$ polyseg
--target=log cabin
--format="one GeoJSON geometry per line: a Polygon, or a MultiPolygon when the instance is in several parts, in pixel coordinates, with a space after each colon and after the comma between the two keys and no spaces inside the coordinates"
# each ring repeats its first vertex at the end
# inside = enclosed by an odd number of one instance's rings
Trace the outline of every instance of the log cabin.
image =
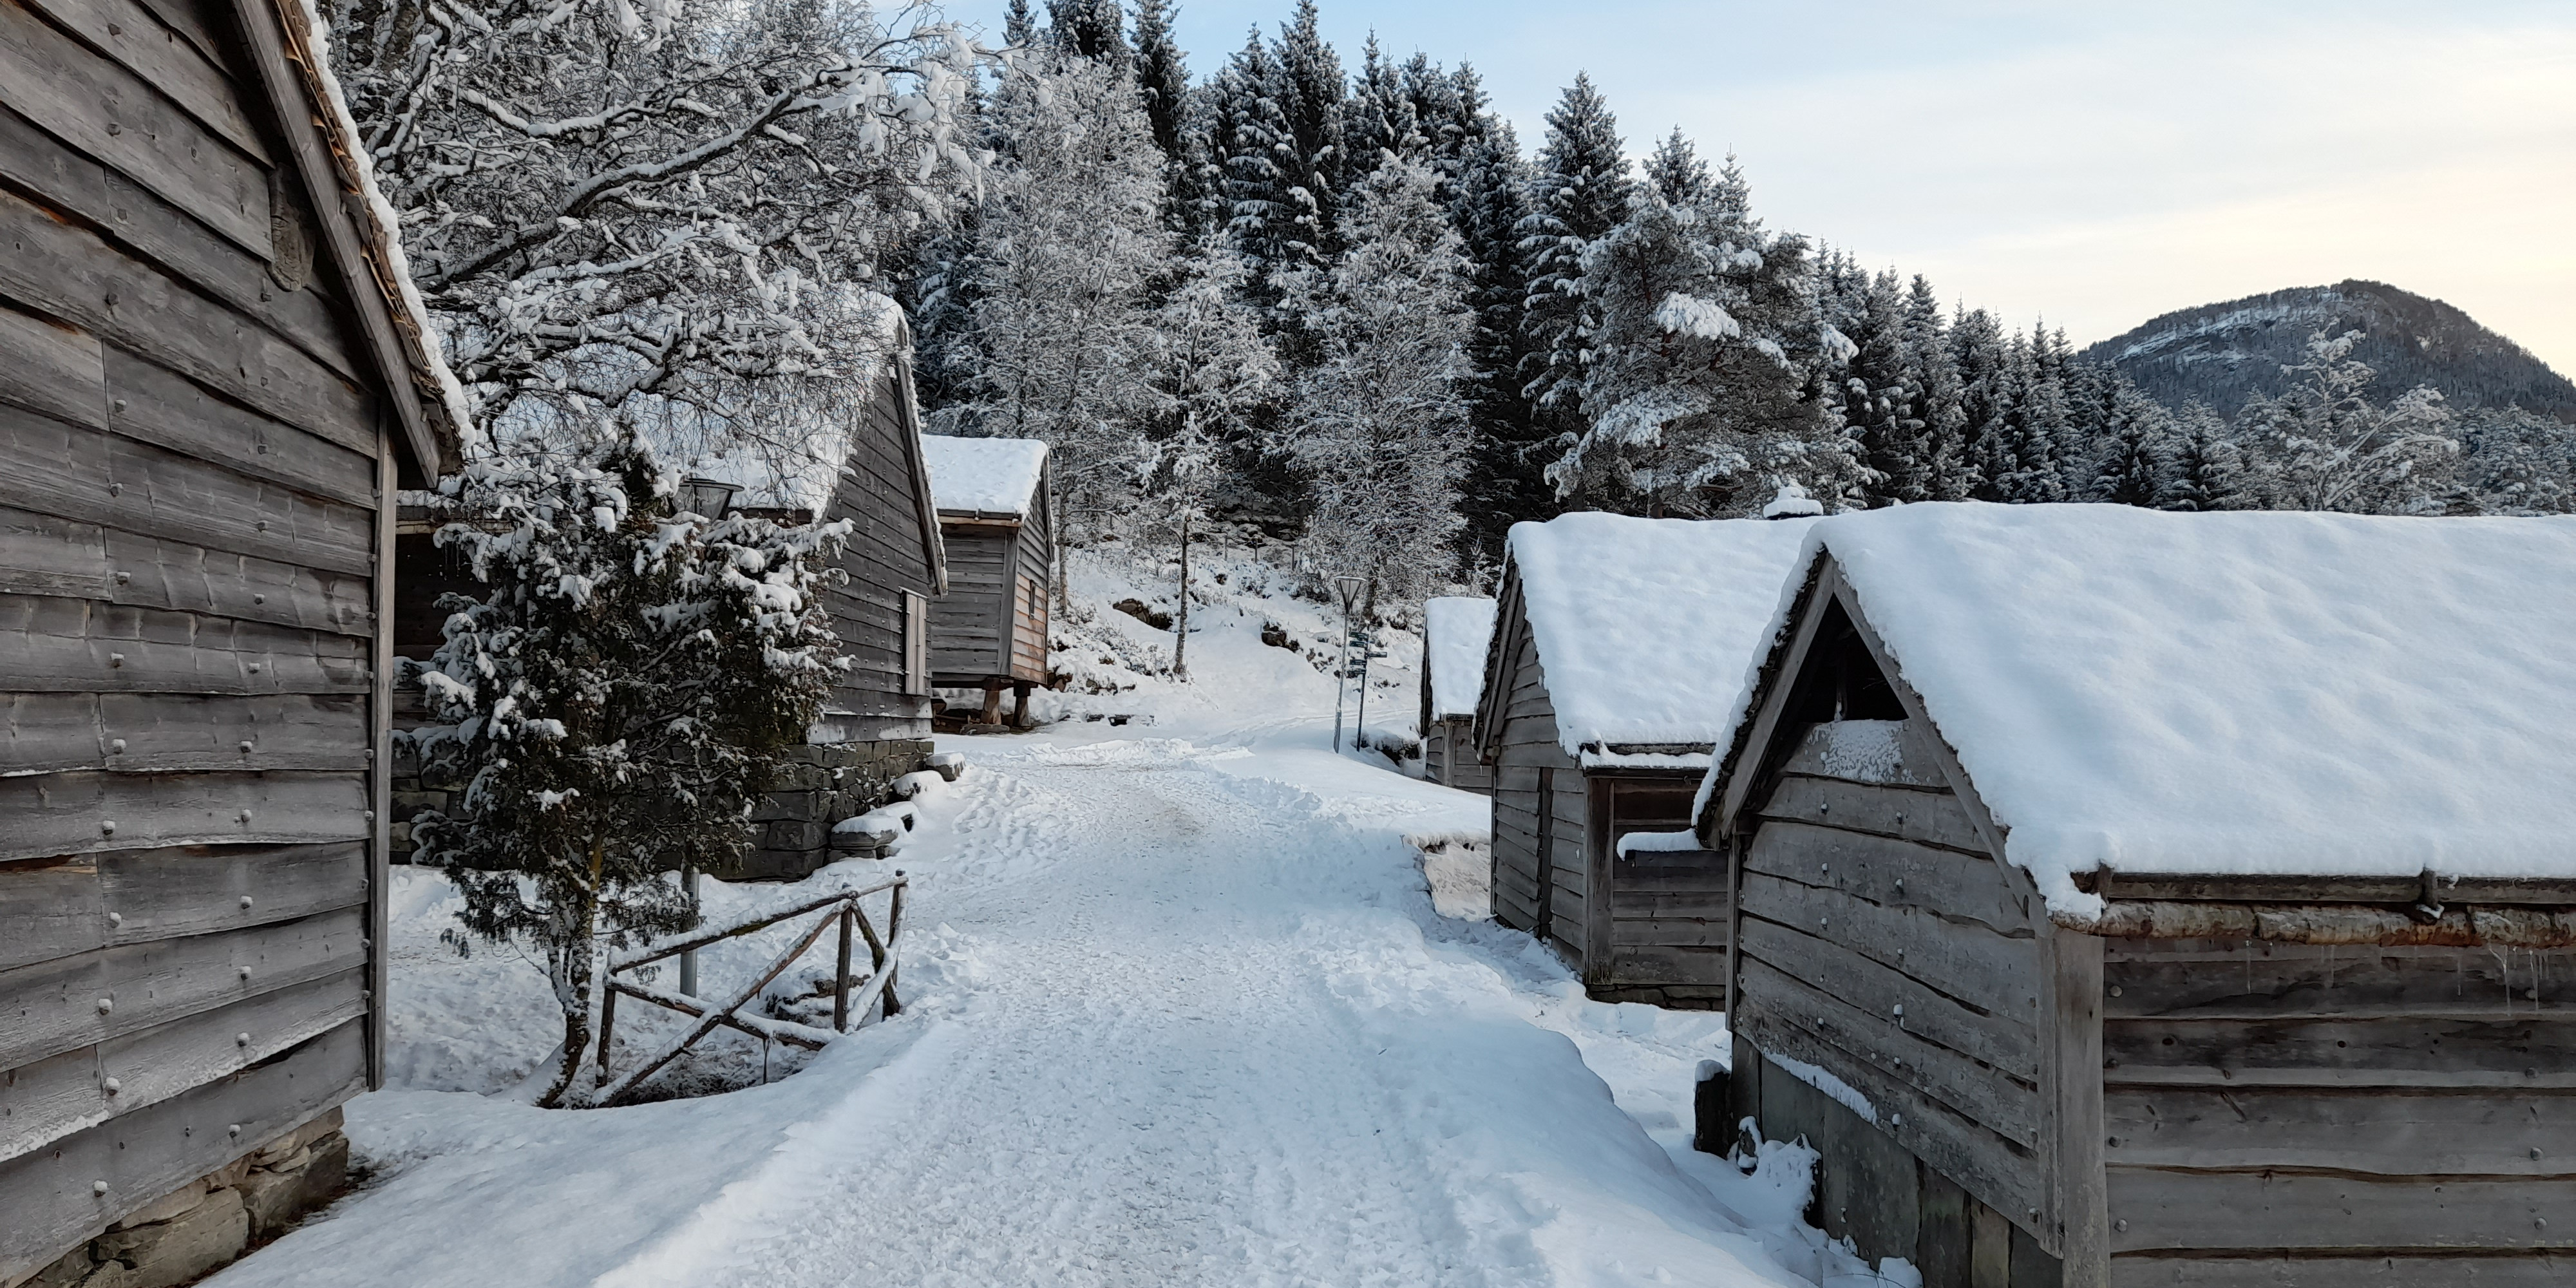
{"type": "Polygon", "coordinates": [[[1001,725],[1000,694],[1007,688],[1014,694],[1010,725],[1024,727],[1031,688],[1049,683],[1049,610],[1053,587],[1053,523],[1050,461],[1046,443],[1028,439],[927,436],[923,439],[950,575],[950,590],[932,608],[930,645],[933,683],[941,689],[982,691],[976,723],[987,728],[1001,725]]]}
{"type": "Polygon", "coordinates": [[[1693,797],[1725,719],[1760,653],[1809,519],[1685,521],[1584,513],[1511,528],[1494,632],[1475,720],[1478,755],[1493,773],[1491,900],[1498,921],[1535,934],[1579,972],[1591,997],[1699,1009],[1724,1009],[1727,875],[1721,855],[1668,843],[1689,829],[1693,797]]]}
{"type": "Polygon", "coordinates": [[[1819,1150],[1813,1219],[1867,1258],[1907,1257],[1931,1288],[2536,1285],[2576,1279],[2576,795],[2576,519],[2376,518],[2315,514],[2168,514],[2118,506],[1919,505],[1822,520],[1697,819],[1702,842],[1731,854],[1736,898],[1727,1119],[1819,1150]]]}
{"type": "Polygon", "coordinates": [[[337,1106],[382,1079],[393,496],[456,465],[463,407],[408,289],[405,264],[300,5],[266,0],[0,0],[0,465],[0,698],[9,713],[0,750],[0,1214],[0,1283],[173,1285],[205,1273],[338,1191],[348,1155],[337,1106]]]}
{"type": "MultiPolygon", "coordinates": [[[[724,880],[794,880],[833,862],[832,825],[887,803],[893,782],[921,768],[932,751],[930,649],[937,598],[947,589],[946,566],[911,377],[911,332],[899,306],[885,296],[866,296],[881,333],[879,369],[859,379],[866,391],[852,424],[822,427],[801,441],[735,445],[696,453],[666,444],[683,468],[681,508],[713,513],[739,512],[784,523],[847,520],[853,529],[838,558],[843,579],[824,596],[850,665],[785,775],[753,814],[754,838],[734,866],[707,874],[724,880]]],[[[435,604],[449,590],[473,595],[478,587],[464,567],[434,544],[439,521],[428,507],[405,507],[396,559],[403,580],[396,608],[396,652],[401,659],[426,660],[440,645],[445,614],[435,604]]],[[[396,758],[396,856],[408,856],[410,820],[424,810],[441,808],[460,784],[425,781],[407,750],[396,758]]],[[[420,721],[417,683],[406,683],[400,721],[409,728],[420,721]]]]}
{"type": "Polygon", "coordinates": [[[1496,601],[1485,597],[1435,597],[1425,601],[1423,633],[1424,662],[1421,669],[1419,723],[1425,776],[1432,782],[1490,795],[1492,775],[1477,753],[1473,729],[1494,628],[1496,601]]]}

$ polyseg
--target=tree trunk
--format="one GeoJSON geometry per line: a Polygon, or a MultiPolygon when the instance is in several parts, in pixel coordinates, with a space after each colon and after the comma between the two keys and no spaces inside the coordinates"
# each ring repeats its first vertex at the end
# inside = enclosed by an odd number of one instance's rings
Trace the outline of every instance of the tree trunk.
{"type": "Polygon", "coordinates": [[[589,882],[579,893],[568,930],[559,946],[562,978],[558,983],[558,1000],[564,1010],[565,1031],[562,1063],[552,1084],[536,1103],[541,1108],[559,1107],[587,1052],[590,1039],[589,1000],[592,994],[599,892],[604,872],[606,840],[594,837],[589,848],[589,882]]]}
{"type": "Polygon", "coordinates": [[[1183,511],[1180,527],[1179,587],[1173,674],[1175,679],[1186,681],[1188,677],[1185,653],[1188,630],[1190,598],[1189,556],[1190,550],[1190,513],[1183,511]]]}

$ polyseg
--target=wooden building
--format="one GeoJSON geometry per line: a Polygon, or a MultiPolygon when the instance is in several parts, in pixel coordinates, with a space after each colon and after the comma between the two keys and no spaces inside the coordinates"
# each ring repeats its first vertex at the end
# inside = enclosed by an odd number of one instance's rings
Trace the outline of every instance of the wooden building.
{"type": "Polygon", "coordinates": [[[983,695],[978,720],[987,727],[1000,724],[1000,695],[1006,687],[1014,693],[1013,726],[1024,725],[1030,689],[1049,682],[1049,604],[1053,592],[1051,475],[1047,446],[1037,440],[927,436],[923,440],[949,565],[950,590],[932,609],[931,666],[935,685],[947,689],[980,689],[983,695]]]}
{"type": "MultiPolygon", "coordinates": [[[[911,334],[898,305],[876,295],[885,357],[854,425],[822,428],[802,446],[748,448],[689,460],[682,507],[746,513],[788,523],[847,520],[853,529],[839,559],[844,580],[824,593],[845,653],[853,662],[795,757],[798,766],[766,796],[753,818],[759,835],[735,867],[708,875],[731,880],[798,879],[832,861],[831,825],[886,803],[893,781],[920,768],[932,749],[930,651],[937,599],[947,587],[939,520],[933,505],[910,369],[911,334]]],[[[434,607],[441,593],[476,593],[468,570],[433,543],[440,518],[424,509],[406,507],[396,564],[404,581],[395,613],[397,654],[424,661],[439,648],[444,614],[434,607]]],[[[408,753],[398,761],[395,786],[397,855],[409,855],[409,822],[419,811],[442,807],[460,784],[425,781],[408,753]]],[[[405,725],[418,723],[417,685],[405,685],[405,725]]]]}
{"type": "Polygon", "coordinates": [[[1490,794],[1493,776],[1477,752],[1473,725],[1494,629],[1496,601],[1483,597],[1436,597],[1425,601],[1423,634],[1424,658],[1421,670],[1419,724],[1425,775],[1429,780],[1460,789],[1490,794]]]}
{"type": "Polygon", "coordinates": [[[2366,519],[2312,514],[2166,514],[2123,507],[1930,505],[1828,519],[1698,820],[1702,841],[1734,855],[1733,1060],[1726,1117],[1820,1150],[1814,1219],[1868,1258],[1907,1257],[1931,1286],[2537,1285],[2576,1276],[2576,810],[2576,519],[2366,519]]]}
{"type": "Polygon", "coordinates": [[[1492,909],[1502,924],[1536,933],[1579,971],[1593,997],[1695,1008],[1723,1008],[1727,927],[1725,865],[1715,853],[1667,847],[1690,823],[1694,793],[1746,675],[1763,645],[1808,520],[1654,521],[1586,512],[1512,528],[1491,648],[1475,720],[1479,757],[1493,772],[1492,909]]]}
{"type": "Polygon", "coordinates": [[[261,0],[0,0],[0,437],[0,881],[0,1282],[168,1284],[198,1276],[337,1189],[346,1157],[336,1106],[381,1079],[392,496],[454,464],[458,405],[404,288],[396,230],[378,224],[343,108],[323,87],[302,6],[261,0]]]}

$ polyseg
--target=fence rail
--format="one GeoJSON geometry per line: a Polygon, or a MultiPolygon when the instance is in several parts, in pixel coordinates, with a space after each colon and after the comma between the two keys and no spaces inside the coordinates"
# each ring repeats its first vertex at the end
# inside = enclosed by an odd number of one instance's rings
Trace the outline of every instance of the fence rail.
{"type": "Polygon", "coordinates": [[[898,1014],[901,1006],[895,989],[903,899],[909,880],[899,872],[893,878],[854,890],[841,892],[673,942],[612,964],[604,993],[598,1049],[598,1087],[592,1103],[605,1107],[627,1102],[645,1080],[720,1026],[813,1051],[848,1030],[853,1014],[864,1017],[869,1007],[882,999],[884,1015],[898,1014]],[[619,975],[810,914],[816,920],[758,976],[723,1002],[666,991],[619,975]],[[834,1013],[832,1030],[742,1012],[838,922],[837,964],[833,979],[834,1013]],[[616,1009],[621,995],[671,1010],[696,1020],[680,1036],[659,1046],[651,1057],[612,1080],[610,1068],[616,1009]],[[871,955],[870,973],[862,979],[852,978],[853,933],[863,937],[871,955]],[[880,892],[889,895],[882,938],[861,901],[880,892]]]}

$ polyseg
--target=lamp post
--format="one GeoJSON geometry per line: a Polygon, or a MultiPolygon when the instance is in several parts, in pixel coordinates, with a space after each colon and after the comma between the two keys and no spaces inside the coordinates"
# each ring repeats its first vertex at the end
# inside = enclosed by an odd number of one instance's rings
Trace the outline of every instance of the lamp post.
{"type": "Polygon", "coordinates": [[[720,519],[731,505],[733,497],[741,490],[737,483],[700,476],[692,476],[681,481],[677,499],[682,508],[710,519],[720,519]]]}
{"type": "Polygon", "coordinates": [[[1351,637],[1350,615],[1363,582],[1358,576],[1342,576],[1334,579],[1342,611],[1341,647],[1338,652],[1335,669],[1336,689],[1336,710],[1333,748],[1338,754],[1343,730],[1344,684],[1348,678],[1351,637]]]}

